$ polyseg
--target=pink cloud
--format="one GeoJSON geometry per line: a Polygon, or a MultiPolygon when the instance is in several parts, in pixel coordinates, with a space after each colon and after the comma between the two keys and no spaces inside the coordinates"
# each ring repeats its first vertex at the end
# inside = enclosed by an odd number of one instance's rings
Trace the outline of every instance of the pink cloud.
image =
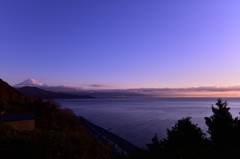
{"type": "Polygon", "coordinates": [[[93,84],[89,86],[93,87],[108,87],[106,85],[96,84],[93,84]]]}
{"type": "Polygon", "coordinates": [[[240,97],[240,86],[210,86],[208,87],[199,87],[179,88],[148,88],[130,89],[127,91],[132,92],[143,94],[156,97],[240,97]]]}

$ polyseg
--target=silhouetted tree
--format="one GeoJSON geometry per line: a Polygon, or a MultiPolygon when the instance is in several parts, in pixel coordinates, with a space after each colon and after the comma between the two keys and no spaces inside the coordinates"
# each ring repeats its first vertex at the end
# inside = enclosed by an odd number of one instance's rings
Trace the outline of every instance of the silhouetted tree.
{"type": "Polygon", "coordinates": [[[229,112],[230,108],[226,106],[228,105],[227,101],[224,102],[220,99],[218,99],[216,105],[217,105],[216,109],[212,104],[212,109],[213,115],[209,117],[205,117],[205,122],[208,127],[208,131],[207,131],[211,136],[210,135],[210,140],[212,143],[211,151],[213,156],[211,157],[216,158],[239,158],[238,154],[239,155],[240,155],[238,150],[239,140],[239,124],[238,117],[234,118],[233,118],[231,113],[229,112]]]}
{"type": "Polygon", "coordinates": [[[195,124],[194,124],[190,121],[191,117],[187,117],[177,121],[171,130],[167,128],[167,138],[163,139],[162,141],[158,142],[158,139],[156,135],[152,138],[153,143],[149,144],[147,144],[148,150],[150,153],[151,158],[182,158],[186,159],[199,158],[206,158],[206,157],[208,153],[208,141],[205,137],[205,135],[201,129],[195,124]]]}
{"type": "Polygon", "coordinates": [[[207,140],[205,137],[205,135],[201,129],[196,125],[198,124],[194,124],[190,121],[191,117],[187,117],[177,121],[177,123],[173,126],[171,130],[167,129],[167,138],[162,141],[161,143],[163,150],[166,154],[168,156],[171,158],[205,158],[207,153],[207,140]]]}
{"type": "Polygon", "coordinates": [[[153,159],[157,158],[161,158],[163,157],[163,153],[161,145],[158,138],[157,134],[155,134],[155,135],[152,139],[152,143],[148,144],[146,144],[146,145],[148,149],[147,154],[149,159],[150,158],[155,158],[153,159]]]}

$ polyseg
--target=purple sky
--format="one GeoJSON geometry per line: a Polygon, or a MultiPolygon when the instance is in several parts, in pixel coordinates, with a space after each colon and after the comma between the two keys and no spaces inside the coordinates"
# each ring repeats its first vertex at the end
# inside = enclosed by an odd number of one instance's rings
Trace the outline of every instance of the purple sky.
{"type": "Polygon", "coordinates": [[[0,78],[12,85],[19,83],[29,78],[33,78],[49,85],[69,85],[90,88],[120,89],[133,88],[158,88],[173,87],[178,88],[221,85],[222,86],[233,86],[240,85],[240,0],[150,0],[101,0],[57,0],[53,1],[45,0],[38,1],[26,0],[0,0],[0,78]]]}

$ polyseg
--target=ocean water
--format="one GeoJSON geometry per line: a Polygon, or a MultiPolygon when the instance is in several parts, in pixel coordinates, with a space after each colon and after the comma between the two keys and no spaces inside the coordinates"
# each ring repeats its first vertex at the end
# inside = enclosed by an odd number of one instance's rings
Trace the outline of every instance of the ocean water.
{"type": "MultiPolygon", "coordinates": [[[[64,107],[70,108],[74,111],[77,116],[82,116],[91,122],[104,128],[109,130],[119,136],[127,140],[137,146],[141,148],[145,147],[145,144],[150,143],[153,136],[157,133],[160,140],[167,136],[166,132],[167,128],[171,129],[171,128],[175,123],[178,120],[188,116],[192,117],[191,121],[196,124],[203,129],[206,134],[207,127],[205,123],[204,117],[208,117],[212,115],[211,106],[217,102],[217,98],[146,98],[124,98],[120,99],[77,99],[55,100],[59,103],[64,107]]],[[[224,102],[226,99],[229,104],[230,111],[234,117],[239,116],[240,108],[240,98],[223,98],[224,102]]]]}

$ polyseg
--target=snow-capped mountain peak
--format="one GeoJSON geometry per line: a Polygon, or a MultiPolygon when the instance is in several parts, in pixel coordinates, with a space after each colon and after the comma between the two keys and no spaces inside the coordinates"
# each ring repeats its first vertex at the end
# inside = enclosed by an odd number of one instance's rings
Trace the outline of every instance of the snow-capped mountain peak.
{"type": "Polygon", "coordinates": [[[18,84],[14,85],[14,87],[19,87],[32,86],[36,86],[34,87],[39,86],[46,86],[48,85],[39,82],[33,79],[28,79],[18,84]]]}
{"type": "Polygon", "coordinates": [[[56,86],[50,86],[46,84],[41,83],[33,79],[28,79],[18,84],[14,85],[13,86],[13,87],[18,88],[29,86],[32,87],[37,87],[39,88],[48,90],[58,92],[63,92],[67,90],[76,91],[76,90],[80,91],[78,90],[83,90],[85,89],[81,87],[69,86],[64,85],[56,86]]]}

